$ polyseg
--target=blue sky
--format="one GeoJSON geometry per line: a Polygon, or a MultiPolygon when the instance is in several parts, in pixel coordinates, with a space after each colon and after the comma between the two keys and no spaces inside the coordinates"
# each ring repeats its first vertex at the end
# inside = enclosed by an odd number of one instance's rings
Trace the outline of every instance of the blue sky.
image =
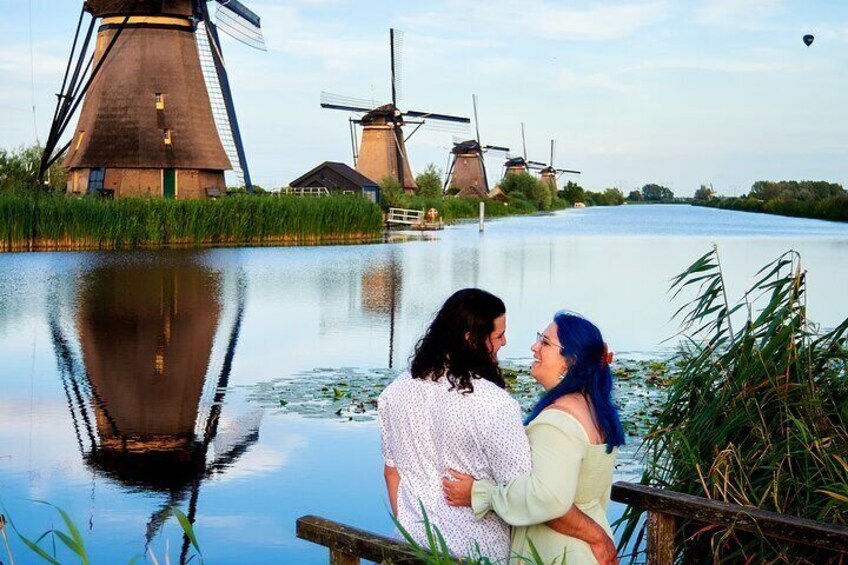
{"type": "MultiPolygon", "coordinates": [[[[701,183],[712,183],[721,194],[743,194],[756,179],[812,179],[848,183],[848,3],[840,1],[739,0],[590,2],[586,1],[515,0],[403,2],[319,0],[297,2],[243,1],[262,16],[268,50],[265,54],[228,40],[224,47],[254,181],[269,188],[284,185],[323,160],[352,162],[346,114],[319,108],[321,90],[381,101],[389,98],[388,28],[404,30],[403,108],[471,115],[471,93],[478,94],[483,142],[521,148],[520,123],[526,123],[529,159],[547,160],[551,137],[557,140],[556,165],[583,170],[580,183],[593,190],[616,186],[626,191],[652,181],[668,185],[679,195],[691,195],[701,183]],[[815,33],[816,42],[808,49],[800,38],[806,33],[815,33]]],[[[16,147],[46,136],[81,0],[0,0],[0,147],[16,147]]],[[[421,130],[408,145],[412,169],[418,172],[431,162],[444,169],[453,132],[421,130]]],[[[490,175],[500,174],[500,159],[489,158],[490,175]]]]}

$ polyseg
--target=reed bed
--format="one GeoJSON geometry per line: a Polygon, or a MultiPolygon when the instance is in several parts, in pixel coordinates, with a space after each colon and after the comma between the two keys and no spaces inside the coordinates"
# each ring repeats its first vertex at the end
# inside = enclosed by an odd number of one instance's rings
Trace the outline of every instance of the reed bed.
{"type": "MultiPolygon", "coordinates": [[[[693,294],[681,308],[683,345],[676,355],[667,398],[645,440],[643,484],[740,505],[746,505],[836,525],[848,526],[848,373],[848,319],[828,331],[822,331],[806,317],[806,276],[797,253],[789,251],[761,270],[754,285],[736,302],[728,297],[717,249],[713,249],[673,280],[672,289],[677,295],[693,294]]],[[[684,521],[677,533],[677,561],[685,563],[843,563],[844,556],[823,554],[738,531],[684,521]]],[[[621,548],[633,537],[645,535],[638,511],[628,509],[621,548]]]]}
{"type": "Polygon", "coordinates": [[[124,249],[184,245],[192,246],[313,243],[370,239],[379,236],[383,229],[382,217],[379,207],[362,198],[341,195],[319,198],[255,196],[233,196],[216,200],[118,199],[114,200],[14,193],[0,194],[0,251],[108,249],[124,249]]]}

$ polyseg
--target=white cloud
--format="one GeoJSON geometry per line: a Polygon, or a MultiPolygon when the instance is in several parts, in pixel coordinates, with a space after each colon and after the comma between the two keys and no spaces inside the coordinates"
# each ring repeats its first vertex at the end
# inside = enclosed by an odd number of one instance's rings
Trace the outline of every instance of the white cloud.
{"type": "Polygon", "coordinates": [[[595,73],[597,74],[590,74],[565,70],[559,70],[556,76],[556,85],[562,90],[573,90],[594,89],[607,90],[617,92],[627,92],[632,88],[618,81],[610,75],[595,73]]]}
{"type": "Polygon", "coordinates": [[[592,4],[585,8],[563,8],[561,3],[542,0],[495,0],[485,3],[463,4],[460,12],[452,2],[430,11],[411,15],[402,20],[410,25],[434,28],[464,34],[470,29],[481,29],[491,36],[498,37],[516,36],[555,39],[566,41],[607,41],[628,37],[650,25],[663,21],[670,13],[670,3],[666,0],[612,4],[592,4]]]}
{"type": "Polygon", "coordinates": [[[695,21],[703,25],[751,30],[756,29],[763,29],[768,27],[768,21],[780,15],[784,10],[784,0],[708,0],[694,10],[695,21]]]}

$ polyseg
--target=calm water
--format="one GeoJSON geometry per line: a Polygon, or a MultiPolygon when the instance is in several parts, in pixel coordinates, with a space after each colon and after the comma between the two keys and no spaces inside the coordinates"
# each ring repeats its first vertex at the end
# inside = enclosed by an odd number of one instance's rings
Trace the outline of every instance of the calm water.
{"type": "Polygon", "coordinates": [[[655,355],[675,329],[666,289],[669,280],[716,242],[733,292],[742,292],[758,268],[789,248],[800,251],[809,274],[809,313],[825,326],[837,323],[848,313],[848,225],[678,206],[634,206],[609,209],[570,210],[553,216],[505,219],[489,223],[483,235],[470,223],[400,243],[353,246],[119,253],[58,253],[1,255],[0,262],[0,498],[21,531],[36,535],[57,521],[52,511],[29,500],[45,499],[66,509],[79,524],[95,563],[123,562],[144,551],[147,540],[161,557],[168,542],[174,562],[183,541],[171,521],[162,526],[162,511],[173,504],[194,516],[206,563],[326,563],[325,551],[294,538],[295,517],[313,513],[389,534],[377,425],[334,417],[307,418],[255,401],[257,385],[288,380],[302,382],[312,375],[401,370],[414,343],[441,302],[458,287],[479,286],[501,295],[508,307],[508,343],[500,356],[512,364],[526,363],[532,336],[560,308],[576,310],[596,321],[619,356],[655,355]]]}

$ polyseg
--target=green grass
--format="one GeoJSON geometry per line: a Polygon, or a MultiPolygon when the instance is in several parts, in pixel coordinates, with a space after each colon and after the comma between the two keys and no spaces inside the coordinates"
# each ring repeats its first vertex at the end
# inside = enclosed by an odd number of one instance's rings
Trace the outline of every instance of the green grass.
{"type": "Polygon", "coordinates": [[[122,249],[179,245],[208,245],[298,243],[376,238],[384,227],[379,207],[362,198],[339,196],[320,198],[254,196],[235,196],[214,200],[121,199],[109,200],[5,192],[0,194],[0,251],[43,249],[122,249]]]}
{"type": "MultiPolygon", "coordinates": [[[[673,359],[666,398],[644,442],[644,484],[740,505],[745,505],[840,526],[848,526],[848,457],[844,451],[848,443],[848,318],[830,331],[822,331],[806,317],[806,276],[797,253],[789,251],[759,271],[755,284],[736,302],[728,296],[718,253],[714,248],[672,281],[674,296],[690,296],[678,312],[684,344],[673,359]]],[[[738,531],[700,525],[683,520],[677,535],[677,559],[684,563],[708,561],[718,563],[838,563],[840,558],[738,531]]],[[[640,512],[630,509],[627,513],[621,548],[634,536],[643,537],[645,527],[639,523],[640,512]]]]}

